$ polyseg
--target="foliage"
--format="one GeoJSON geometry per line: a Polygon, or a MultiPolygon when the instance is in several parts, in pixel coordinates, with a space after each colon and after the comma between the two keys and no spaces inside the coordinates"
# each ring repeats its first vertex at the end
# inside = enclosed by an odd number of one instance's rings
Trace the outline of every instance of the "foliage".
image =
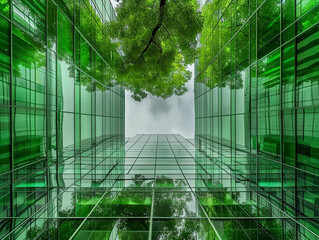
{"type": "MultiPolygon", "coordinates": [[[[144,219],[150,216],[152,198],[153,182],[138,173],[132,180],[133,183],[129,186],[114,192],[107,192],[96,207],[91,217],[115,217],[111,219],[90,220],[93,222],[86,225],[90,229],[85,229],[91,231],[98,230],[111,231],[116,223],[119,233],[119,238],[127,240],[132,239],[137,239],[133,232],[138,230],[141,234],[145,233],[148,237],[149,225],[149,221],[144,219]],[[135,220],[125,218],[136,218],[135,220]]],[[[187,204],[192,201],[191,192],[182,191],[179,193],[174,192],[170,189],[156,194],[154,200],[155,216],[184,216],[195,217],[196,213],[188,209],[187,204]]],[[[195,221],[191,220],[178,219],[173,219],[157,221],[156,227],[153,227],[153,239],[196,239],[196,233],[199,229],[195,221]]],[[[32,226],[27,232],[26,239],[47,239],[49,235],[54,240],[59,234],[59,239],[68,239],[72,235],[82,221],[70,219],[65,220],[61,219],[48,225],[44,223],[42,226],[36,225],[32,226]]],[[[100,198],[102,197],[102,192],[95,194],[87,187],[86,191],[73,193],[69,209],[61,210],[58,215],[62,218],[75,217],[86,217],[100,198]]],[[[186,185],[185,181],[180,179],[173,179],[163,176],[159,176],[154,180],[162,186],[181,188],[186,185]]]]}
{"type": "Polygon", "coordinates": [[[197,45],[196,36],[201,32],[202,26],[202,16],[198,9],[198,5],[196,0],[127,0],[122,2],[116,7],[117,17],[117,21],[113,21],[108,24],[111,29],[112,37],[117,43],[123,53],[123,62],[118,61],[115,68],[117,79],[120,84],[133,92],[133,99],[140,100],[145,97],[149,93],[164,98],[166,98],[174,94],[181,95],[187,91],[185,84],[191,77],[191,73],[187,70],[187,66],[195,61],[197,54],[197,45]]]}
{"type": "Polygon", "coordinates": [[[9,13],[10,8],[9,1],[7,0],[0,0],[0,12],[7,16],[9,13]]]}
{"type": "Polygon", "coordinates": [[[227,7],[231,1],[213,1],[206,4],[203,8],[203,14],[204,22],[203,29],[201,33],[200,44],[201,44],[200,55],[198,61],[198,72],[202,74],[196,81],[204,83],[208,88],[213,88],[220,84],[221,88],[228,86],[232,88],[238,89],[243,87],[242,80],[241,78],[236,78],[235,81],[230,81],[230,76],[234,68],[235,62],[237,65],[241,64],[248,59],[248,55],[249,33],[245,29],[240,32],[243,33],[236,38],[236,42],[228,43],[234,33],[241,28],[249,16],[249,3],[245,0],[240,0],[236,2],[237,6],[236,15],[232,6],[227,7]],[[237,53],[236,58],[232,54],[232,47],[234,50],[235,44],[242,47],[236,49],[237,53]],[[215,58],[222,49],[224,50],[220,53],[219,58],[215,58]],[[235,18],[237,22],[233,22],[235,18]],[[222,16],[222,21],[219,20],[222,16]]]}
{"type": "MultiPolygon", "coordinates": [[[[248,0],[226,1],[209,1],[203,8],[203,14],[204,22],[200,40],[201,47],[197,67],[198,77],[196,81],[205,84],[208,88],[221,87],[229,87],[233,89],[242,89],[244,80],[241,76],[240,72],[247,68],[251,64],[258,61],[258,81],[263,84],[264,89],[269,88],[278,87],[293,78],[295,65],[294,58],[294,53],[296,46],[289,47],[286,45],[280,50],[280,38],[287,42],[296,34],[300,34],[298,38],[298,45],[303,45],[310,41],[316,41],[315,33],[318,29],[311,27],[318,22],[319,18],[317,13],[318,9],[314,8],[316,3],[312,1],[308,1],[295,13],[295,1],[285,1],[280,10],[280,1],[265,1],[261,8],[257,10],[257,14],[252,14],[254,10],[248,0]],[[286,30],[289,34],[282,36],[280,34],[280,28],[286,28],[307,11],[310,11],[308,16],[302,16],[298,22],[297,31],[295,34],[293,28],[286,30]],[[282,57],[284,63],[282,66],[283,74],[281,78],[279,65],[282,57]],[[281,11],[286,13],[281,17],[281,11]],[[272,53],[277,49],[277,54],[272,53]],[[313,34],[313,40],[309,37],[313,34]],[[306,37],[307,41],[302,40],[306,37]],[[309,29],[306,34],[305,30],[309,29]],[[248,19],[250,23],[246,23],[248,19]]],[[[298,85],[303,81],[316,81],[317,78],[312,77],[315,69],[309,67],[306,71],[298,70],[298,85]]],[[[298,58],[301,59],[306,53],[308,47],[298,48],[298,58]]],[[[309,55],[308,60],[312,61],[309,55]]],[[[317,58],[313,55],[313,59],[317,58]]]]}
{"type": "MultiPolygon", "coordinates": [[[[295,239],[295,230],[287,228],[282,230],[282,223],[281,219],[275,217],[272,209],[261,205],[256,202],[252,205],[251,199],[246,202],[242,202],[242,191],[229,191],[229,188],[225,187],[217,180],[213,185],[213,186],[206,189],[206,191],[199,191],[197,192],[199,200],[204,207],[209,217],[214,217],[229,218],[228,220],[222,220],[222,224],[223,230],[219,232],[221,235],[222,239],[246,239],[248,235],[250,239],[280,239],[283,230],[285,239],[295,239]],[[252,218],[260,217],[261,218],[257,221],[252,218]],[[230,218],[242,218],[244,219],[232,219],[230,218]]],[[[217,227],[218,219],[215,222],[217,227]]]]}
{"type": "MultiPolygon", "coordinates": [[[[196,37],[202,28],[202,17],[195,0],[129,0],[121,2],[116,9],[118,16],[118,20],[107,18],[105,23],[96,9],[92,6],[88,0],[80,1],[73,1],[66,0],[57,2],[59,9],[49,0],[48,17],[48,31],[47,38],[48,48],[58,53],[63,59],[80,67],[82,71],[81,84],[87,87],[87,91],[104,90],[118,84],[133,92],[133,97],[137,100],[147,97],[147,92],[165,99],[174,94],[181,95],[187,90],[185,84],[191,77],[191,73],[187,70],[187,66],[195,61],[197,54],[197,44],[196,37]],[[74,19],[73,24],[80,30],[81,35],[73,29],[70,19],[74,19]]],[[[37,60],[37,55],[45,55],[46,51],[45,46],[44,29],[41,24],[41,20],[30,8],[30,12],[38,21],[33,34],[28,32],[21,37],[20,41],[26,41],[30,47],[28,53],[37,67],[45,67],[45,62],[37,60]],[[26,40],[26,36],[31,39],[26,40]]],[[[74,67],[70,67],[70,78],[75,74],[74,67]]],[[[27,62],[19,62],[19,64],[29,67],[27,62]]]]}

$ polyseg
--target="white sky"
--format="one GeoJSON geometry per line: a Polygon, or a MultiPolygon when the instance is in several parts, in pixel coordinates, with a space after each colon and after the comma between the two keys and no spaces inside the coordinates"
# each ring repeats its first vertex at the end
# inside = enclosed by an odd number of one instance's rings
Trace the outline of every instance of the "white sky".
{"type": "Polygon", "coordinates": [[[118,3],[114,0],[110,0],[112,5],[113,5],[114,8],[118,3]]]}
{"type": "MultiPolygon", "coordinates": [[[[187,138],[194,138],[194,126],[195,122],[194,111],[194,80],[193,77],[187,84],[188,92],[181,96],[173,96],[165,100],[152,96],[148,95],[148,97],[140,102],[138,102],[131,98],[131,93],[126,90],[125,111],[125,125],[126,137],[132,137],[136,135],[142,133],[154,134],[158,133],[175,134],[180,134],[187,138]]],[[[194,64],[188,68],[194,73],[194,64]]]]}
{"type": "MultiPolygon", "coordinates": [[[[187,85],[189,91],[182,96],[173,96],[165,100],[150,95],[145,99],[143,99],[140,103],[131,98],[131,93],[126,90],[125,99],[125,131],[126,137],[132,137],[138,134],[144,133],[149,134],[163,133],[170,134],[180,134],[187,138],[194,138],[195,117],[194,114],[194,75],[187,85]]],[[[194,64],[188,68],[194,74],[194,64]]],[[[117,5],[116,0],[110,0],[114,7],[117,5]]]]}

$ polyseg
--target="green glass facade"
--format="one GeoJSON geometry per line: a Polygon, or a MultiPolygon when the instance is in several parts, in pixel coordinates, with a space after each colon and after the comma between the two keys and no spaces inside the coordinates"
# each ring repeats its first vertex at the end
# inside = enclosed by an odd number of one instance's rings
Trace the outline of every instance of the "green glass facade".
{"type": "Polygon", "coordinates": [[[118,52],[110,39],[110,35],[105,23],[116,18],[112,6],[108,0],[2,0],[0,4],[0,210],[0,239],[68,239],[71,231],[76,229],[81,223],[81,219],[71,219],[84,215],[90,209],[77,207],[88,195],[99,196],[93,188],[106,188],[114,183],[113,177],[107,177],[110,172],[116,177],[122,170],[114,164],[123,160],[125,95],[123,88],[112,85],[112,59],[118,52]]]}
{"type": "Polygon", "coordinates": [[[220,221],[219,226],[224,228],[221,239],[319,239],[319,171],[318,167],[319,153],[319,25],[319,2],[315,0],[232,0],[218,1],[213,0],[204,2],[202,10],[206,18],[200,40],[200,55],[196,63],[195,100],[196,147],[199,151],[196,161],[207,166],[202,172],[202,186],[198,188],[213,195],[210,212],[215,217],[224,217],[230,220],[220,221]]]}
{"type": "Polygon", "coordinates": [[[319,64],[319,0],[202,0],[202,10],[205,17],[204,28],[199,40],[201,49],[195,70],[195,140],[186,139],[179,135],[138,135],[125,141],[125,96],[123,88],[115,85],[113,68],[114,59],[122,56],[112,40],[106,23],[116,19],[110,0],[0,0],[0,239],[12,240],[19,239],[89,239],[131,240],[135,239],[240,240],[249,239],[312,240],[319,239],[319,64]]]}
{"type": "Polygon", "coordinates": [[[73,233],[69,239],[108,239],[112,240],[143,239],[165,239],[210,240],[221,239],[213,221],[208,215],[207,196],[206,192],[196,190],[200,177],[200,170],[203,166],[197,164],[194,141],[188,140],[179,135],[150,135],[144,134],[130,138],[125,144],[125,159],[116,163],[121,172],[120,176],[112,173],[109,177],[115,179],[115,184],[108,188],[95,188],[93,193],[91,188],[89,194],[83,194],[75,206],[79,224],[73,224],[77,227],[68,231],[73,233]]]}

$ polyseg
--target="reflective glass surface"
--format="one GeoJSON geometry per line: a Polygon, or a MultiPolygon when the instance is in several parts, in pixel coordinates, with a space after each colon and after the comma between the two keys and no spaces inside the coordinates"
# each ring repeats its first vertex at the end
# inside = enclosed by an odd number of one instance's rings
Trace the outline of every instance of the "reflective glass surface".
{"type": "Polygon", "coordinates": [[[114,184],[115,180],[124,169],[116,165],[124,159],[124,88],[112,86],[111,71],[109,66],[112,62],[111,57],[117,53],[115,44],[110,41],[109,33],[104,23],[116,18],[110,1],[68,0],[0,0],[0,6],[0,193],[0,239],[68,239],[83,221],[76,217],[86,217],[93,209],[94,204],[102,197],[103,192],[95,191],[96,186],[105,189],[114,184]]]}
{"type": "Polygon", "coordinates": [[[113,85],[112,59],[120,56],[106,23],[117,18],[109,0],[0,0],[0,232],[0,239],[44,239],[94,239],[126,240],[135,239],[258,240],[312,240],[319,239],[319,143],[319,4],[318,0],[200,0],[205,17],[204,28],[199,40],[200,49],[195,71],[195,139],[186,139],[179,135],[139,135],[125,140],[124,125],[125,116],[124,89],[113,85]]]}
{"type": "Polygon", "coordinates": [[[218,211],[224,216],[235,216],[234,220],[214,221],[217,229],[225,229],[221,235],[222,239],[319,239],[319,187],[318,163],[319,159],[319,122],[318,103],[319,89],[318,81],[319,73],[319,2],[315,0],[268,0],[206,1],[202,0],[202,10],[205,16],[204,29],[199,39],[200,43],[199,57],[196,63],[195,94],[195,144],[200,153],[195,159],[204,167],[200,170],[202,178],[201,189],[205,190],[203,205],[210,217],[218,216],[218,211]],[[255,221],[240,218],[248,216],[255,217],[255,221]]]}

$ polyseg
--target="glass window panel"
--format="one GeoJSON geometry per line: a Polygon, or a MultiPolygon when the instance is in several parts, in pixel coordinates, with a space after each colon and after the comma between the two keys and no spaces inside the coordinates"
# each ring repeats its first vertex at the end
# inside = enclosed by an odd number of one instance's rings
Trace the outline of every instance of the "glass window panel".
{"type": "MultiPolygon", "coordinates": [[[[110,35],[107,39],[100,30],[106,28],[94,12],[95,1],[80,1],[24,0],[22,1],[12,1],[12,25],[8,1],[0,1],[0,50],[0,113],[1,197],[0,204],[3,227],[0,234],[0,238],[9,234],[13,239],[70,238],[83,220],[66,220],[73,216],[87,216],[89,208],[80,205],[80,195],[101,197],[107,187],[113,186],[120,191],[126,185],[122,182],[114,183],[124,171],[124,152],[118,152],[124,141],[124,90],[120,87],[112,87],[113,95],[107,90],[110,97],[106,99],[106,93],[96,94],[95,90],[97,85],[92,78],[102,81],[111,77],[105,76],[106,66],[104,57],[111,54],[98,56],[97,52],[111,53],[110,35]],[[75,61],[79,69],[73,67],[74,37],[73,21],[81,32],[76,34],[77,53],[75,61]],[[56,221],[58,217],[64,217],[63,223],[59,225],[59,232],[48,224],[51,220],[56,221]],[[79,19],[80,5],[85,6],[88,11],[86,16],[82,13],[81,17],[84,28],[80,28],[79,19]],[[17,217],[17,223],[26,223],[10,229],[11,221],[9,217],[17,217]],[[86,36],[92,45],[87,44],[81,49],[81,35],[86,36]],[[90,23],[93,15],[96,22],[94,26],[90,23]],[[77,9],[73,20],[74,4],[77,9]],[[100,116],[107,113],[108,118],[100,116]],[[90,36],[92,25],[94,29],[90,36]]],[[[123,225],[123,237],[130,233],[123,225]]],[[[114,10],[108,2],[110,13],[114,10]]],[[[96,232],[96,237],[104,235],[96,232]]],[[[88,42],[83,38],[83,44],[88,42]]],[[[99,87],[104,91],[105,87],[99,87]]]]}
{"type": "Polygon", "coordinates": [[[317,108],[308,108],[304,109],[299,109],[297,112],[297,153],[298,165],[300,168],[318,174],[317,163],[319,157],[318,152],[319,154],[318,148],[316,143],[319,138],[319,131],[318,120],[319,116],[317,108]]]}
{"type": "Polygon", "coordinates": [[[63,103],[63,107],[62,110],[65,111],[70,112],[74,112],[74,100],[75,102],[74,93],[75,95],[74,88],[74,84],[75,70],[73,65],[66,61],[59,59],[58,64],[58,83],[62,83],[60,84],[62,85],[58,84],[59,96],[59,97],[63,103]]]}
{"type": "Polygon", "coordinates": [[[21,106],[44,108],[46,101],[45,95],[46,85],[46,61],[45,50],[43,45],[39,45],[33,38],[22,31],[18,27],[13,27],[13,97],[16,105],[21,106]]]}
{"type": "Polygon", "coordinates": [[[258,37],[258,59],[266,55],[278,47],[280,43],[279,37],[280,29],[280,0],[267,0],[261,7],[258,11],[258,19],[257,17],[258,31],[257,35],[258,37]]]}
{"type": "MultiPolygon", "coordinates": [[[[5,18],[0,17],[0,74],[0,104],[8,104],[10,99],[9,100],[10,92],[10,53],[9,48],[10,50],[9,34],[10,36],[9,27],[9,22],[4,19],[5,18]]],[[[0,2],[0,9],[1,7],[2,6],[0,2]]]]}
{"type": "Polygon", "coordinates": [[[13,20],[18,26],[22,28],[24,32],[30,35],[37,42],[41,44],[45,44],[46,30],[46,25],[45,27],[46,18],[45,14],[46,8],[46,0],[12,0],[13,16],[13,20]]]}
{"type": "Polygon", "coordinates": [[[71,20],[73,19],[74,4],[74,0],[58,0],[57,2],[60,9],[62,9],[63,13],[71,20]]]}
{"type": "Polygon", "coordinates": [[[319,104],[319,92],[318,81],[316,81],[319,75],[319,71],[318,67],[319,59],[318,55],[319,51],[318,43],[319,35],[319,26],[314,28],[307,31],[303,34],[297,39],[297,80],[297,98],[298,106],[315,106],[319,104]]]}
{"type": "Polygon", "coordinates": [[[56,39],[57,35],[57,9],[55,4],[54,4],[52,0],[48,0],[48,4],[47,21],[47,43],[49,48],[55,51],[56,51],[56,47],[57,41],[56,39]]]}
{"type": "Polygon", "coordinates": [[[3,0],[0,4],[0,12],[7,17],[9,17],[10,9],[10,1],[8,0],[3,0]]]}
{"type": "Polygon", "coordinates": [[[38,160],[45,157],[45,141],[46,131],[45,116],[43,111],[39,111],[33,110],[14,108],[12,116],[14,124],[14,135],[15,133],[14,142],[14,165],[18,167],[38,160]]]}
{"type": "Polygon", "coordinates": [[[81,113],[87,114],[91,114],[91,92],[89,88],[88,88],[91,84],[92,86],[92,79],[88,76],[85,74],[81,74],[81,113]]]}
{"type": "MultiPolygon", "coordinates": [[[[10,151],[10,109],[6,107],[0,107],[0,124],[1,128],[0,135],[0,149],[1,147],[0,156],[1,162],[0,167],[1,165],[0,172],[3,173],[9,171],[10,167],[11,160],[10,151]]],[[[6,178],[5,175],[4,178],[6,178]]],[[[1,185],[3,184],[2,182],[1,185]]]]}
{"type": "Polygon", "coordinates": [[[73,62],[73,43],[74,45],[73,32],[74,30],[72,25],[64,14],[63,15],[59,9],[58,12],[58,52],[62,57],[63,58],[73,62]]]}
{"type": "Polygon", "coordinates": [[[281,70],[280,63],[280,51],[278,50],[258,61],[258,112],[274,110],[280,108],[280,68],[281,70]]]}

